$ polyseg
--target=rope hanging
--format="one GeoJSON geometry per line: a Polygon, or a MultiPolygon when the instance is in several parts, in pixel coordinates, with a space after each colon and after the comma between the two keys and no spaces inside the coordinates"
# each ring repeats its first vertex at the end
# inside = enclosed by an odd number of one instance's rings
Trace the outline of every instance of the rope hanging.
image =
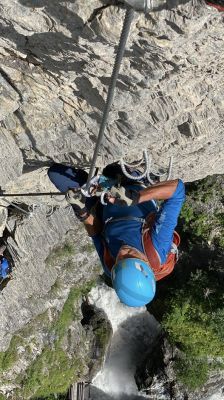
{"type": "Polygon", "coordinates": [[[87,192],[89,187],[90,181],[93,176],[93,174],[100,146],[102,142],[106,125],[107,123],[109,112],[113,101],[115,88],[121,64],[125,49],[126,44],[129,34],[131,23],[133,19],[134,15],[134,9],[128,8],[126,12],[125,18],[121,35],[113,70],[109,87],[108,94],[105,106],[101,124],[96,144],[90,169],[86,186],[87,192]]]}
{"type": "MultiPolygon", "coordinates": [[[[101,124],[92,160],[88,177],[87,182],[83,191],[84,195],[88,194],[91,179],[92,179],[95,166],[100,146],[102,142],[106,125],[107,124],[109,112],[113,101],[116,84],[124,53],[127,40],[129,35],[131,23],[133,19],[134,15],[134,9],[129,7],[126,12],[125,18],[115,61],[110,83],[106,102],[103,115],[101,124]]],[[[143,160],[145,163],[145,170],[140,176],[134,177],[127,171],[126,167],[136,167],[142,164],[142,160],[140,163],[130,165],[126,163],[121,158],[120,162],[122,170],[125,176],[134,181],[140,180],[146,178],[150,184],[154,183],[150,176],[150,173],[157,177],[160,177],[166,175],[150,171],[151,167],[151,158],[152,157],[148,156],[146,149],[143,152],[143,160]]],[[[173,161],[173,158],[171,157],[168,169],[167,180],[170,179],[173,161]]]]}
{"type": "MultiPolygon", "coordinates": [[[[104,110],[100,128],[96,143],[86,185],[80,189],[84,195],[88,193],[96,162],[100,147],[103,139],[106,126],[108,119],[109,113],[114,97],[116,84],[122,61],[132,21],[134,17],[134,8],[128,7],[126,11],[125,17],[119,43],[114,65],[108,90],[108,93],[104,110]]],[[[165,175],[152,172],[150,172],[151,164],[151,157],[148,155],[146,150],[143,151],[143,160],[145,163],[145,171],[141,175],[134,177],[128,173],[126,167],[136,167],[142,164],[142,160],[139,164],[129,164],[124,162],[122,158],[120,162],[122,170],[125,176],[134,181],[146,178],[150,184],[154,183],[150,176],[150,173],[158,177],[165,175]]],[[[13,194],[5,193],[0,190],[0,197],[20,197],[27,196],[31,197],[40,196],[65,196],[67,192],[21,193],[13,194]]],[[[34,205],[29,208],[30,213],[26,211],[13,202],[5,201],[5,202],[21,211],[26,215],[30,215],[38,205],[34,205]]],[[[167,180],[170,178],[173,160],[171,156],[168,169],[167,180]]],[[[53,209],[52,207],[48,215],[51,215],[53,209]]]]}
{"type": "Polygon", "coordinates": [[[146,150],[144,150],[143,153],[143,157],[141,161],[136,164],[137,163],[134,163],[130,164],[126,162],[124,162],[123,157],[120,161],[121,168],[124,175],[131,180],[136,181],[146,178],[147,180],[150,184],[154,184],[155,183],[152,179],[150,175],[152,175],[159,178],[164,176],[167,175],[166,180],[169,180],[171,177],[173,162],[173,156],[170,157],[169,165],[167,171],[168,172],[163,173],[153,172],[151,169],[151,162],[152,160],[150,154],[149,156],[146,150]],[[131,169],[139,167],[144,163],[145,165],[144,170],[142,174],[137,176],[133,176],[127,171],[126,167],[131,169]]]}

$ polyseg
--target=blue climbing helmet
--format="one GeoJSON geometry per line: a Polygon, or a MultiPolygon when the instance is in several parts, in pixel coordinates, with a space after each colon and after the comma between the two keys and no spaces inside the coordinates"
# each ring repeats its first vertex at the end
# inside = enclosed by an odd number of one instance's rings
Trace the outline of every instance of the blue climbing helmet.
{"type": "Polygon", "coordinates": [[[10,267],[8,262],[6,258],[4,256],[0,261],[0,278],[3,279],[4,279],[9,275],[10,271],[10,267]]]}
{"type": "Polygon", "coordinates": [[[121,302],[131,307],[138,307],[143,306],[149,303],[154,297],[156,289],[156,283],[155,278],[153,272],[148,264],[144,261],[140,259],[136,258],[127,258],[119,261],[115,264],[112,270],[112,280],[115,291],[121,302]]]}

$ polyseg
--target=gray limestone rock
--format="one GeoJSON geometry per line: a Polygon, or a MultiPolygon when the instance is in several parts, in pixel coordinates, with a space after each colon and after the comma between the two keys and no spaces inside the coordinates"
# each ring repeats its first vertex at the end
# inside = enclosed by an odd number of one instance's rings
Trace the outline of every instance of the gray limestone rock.
{"type": "MultiPolygon", "coordinates": [[[[90,164],[99,129],[118,42],[125,12],[118,2],[111,0],[72,1],[50,0],[0,0],[0,81],[1,89],[0,112],[0,139],[1,155],[0,186],[12,193],[27,191],[55,190],[46,176],[46,168],[54,162],[61,162],[87,168],[90,164]]],[[[130,161],[139,159],[144,148],[152,154],[154,170],[168,165],[170,155],[174,156],[173,177],[179,177],[191,182],[209,175],[223,173],[224,161],[223,123],[224,119],[223,83],[224,61],[223,15],[203,2],[193,0],[174,9],[143,15],[136,12],[118,80],[115,97],[97,163],[100,167],[123,156],[130,161]]],[[[53,307],[62,308],[68,294],[66,290],[61,290],[59,297],[51,293],[57,278],[62,279],[65,287],[85,279],[88,274],[96,275],[94,264],[98,263],[96,253],[82,250],[82,246],[89,243],[66,203],[59,204],[53,199],[35,199],[37,206],[33,207],[33,200],[23,197],[21,206],[33,211],[33,217],[25,217],[10,208],[8,218],[5,205],[1,200],[0,237],[5,230],[14,263],[13,278],[1,292],[0,313],[0,350],[5,352],[13,335],[38,316],[53,307]],[[61,269],[61,262],[48,269],[46,258],[64,239],[70,230],[74,230],[77,251],[73,258],[76,273],[61,269]]]]}
{"type": "Polygon", "coordinates": [[[19,148],[16,143],[16,140],[8,130],[4,128],[0,128],[0,142],[1,154],[0,159],[1,163],[0,186],[3,188],[10,181],[15,179],[22,174],[23,163],[23,159],[22,154],[19,148]]]}
{"type": "MultiPolygon", "coordinates": [[[[63,270],[61,270],[61,259],[56,259],[56,264],[49,266],[46,262],[47,256],[58,246],[63,244],[66,233],[72,230],[73,234],[71,240],[74,244],[75,251],[73,256],[76,267],[75,274],[68,273],[65,277],[68,289],[75,282],[83,281],[86,275],[91,276],[97,264],[97,260],[96,256],[91,254],[91,260],[88,259],[88,252],[80,251],[79,247],[83,233],[69,206],[69,209],[55,211],[49,218],[41,209],[35,210],[33,216],[16,221],[16,226],[9,233],[14,238],[9,241],[9,245],[15,255],[13,270],[13,278],[4,289],[2,292],[0,308],[1,317],[0,322],[0,346],[2,350],[6,349],[13,333],[20,329],[34,317],[46,311],[49,307],[48,295],[58,276],[63,277],[63,270]],[[82,268],[78,269],[80,264],[82,268]]],[[[84,247],[85,240],[82,244],[84,247]]]]}
{"type": "Polygon", "coordinates": [[[13,85],[7,82],[7,81],[2,74],[0,69],[0,121],[4,120],[5,117],[9,114],[14,112],[15,111],[19,108],[19,104],[18,99],[19,101],[19,96],[17,92],[13,89],[13,85]]]}
{"type": "Polygon", "coordinates": [[[185,386],[178,383],[176,379],[176,373],[174,367],[174,360],[180,351],[172,345],[169,342],[166,337],[161,337],[155,345],[154,349],[147,355],[145,361],[136,372],[136,378],[138,386],[142,393],[148,397],[151,400],[157,399],[162,400],[208,400],[217,393],[218,397],[218,392],[223,383],[223,374],[222,370],[212,373],[207,383],[198,390],[192,391],[187,390],[185,386]]]}
{"type": "MultiPolygon", "coordinates": [[[[201,178],[208,174],[223,172],[223,147],[222,132],[223,110],[222,96],[223,54],[222,14],[202,3],[190,2],[173,10],[165,10],[145,16],[136,14],[119,77],[115,99],[110,115],[104,142],[98,162],[102,166],[105,162],[125,156],[135,160],[145,147],[151,152],[156,165],[166,166],[170,155],[175,157],[173,176],[180,176],[188,181],[201,178]]],[[[19,110],[6,116],[5,124],[10,132],[17,135],[17,143],[23,153],[25,165],[40,165],[51,160],[89,166],[105,102],[109,80],[114,60],[114,49],[120,34],[124,14],[124,10],[107,2],[93,1],[84,7],[78,1],[68,3],[39,1],[17,0],[13,7],[4,8],[4,22],[10,25],[2,39],[2,46],[7,53],[0,60],[3,69],[20,95],[19,110]],[[18,56],[18,50],[24,55],[18,56]]]]}
{"type": "Polygon", "coordinates": [[[4,232],[5,227],[7,222],[8,213],[7,208],[7,203],[5,207],[0,207],[0,237],[2,237],[4,232]]]}

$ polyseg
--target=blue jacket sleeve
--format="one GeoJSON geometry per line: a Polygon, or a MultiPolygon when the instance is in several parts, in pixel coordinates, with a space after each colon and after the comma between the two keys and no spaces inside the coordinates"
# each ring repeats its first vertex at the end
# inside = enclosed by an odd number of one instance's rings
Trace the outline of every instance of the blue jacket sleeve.
{"type": "Polygon", "coordinates": [[[167,256],[171,248],[173,237],[173,233],[175,228],[177,224],[178,217],[180,213],[183,203],[185,199],[185,189],[183,181],[179,180],[177,187],[172,197],[165,201],[163,203],[156,217],[156,219],[152,229],[152,242],[159,255],[161,259],[162,265],[166,260],[167,256]]]}
{"type": "Polygon", "coordinates": [[[103,257],[104,253],[104,248],[103,239],[101,235],[100,234],[92,237],[93,242],[99,257],[104,271],[107,276],[111,278],[111,274],[107,267],[104,263],[103,257]]]}

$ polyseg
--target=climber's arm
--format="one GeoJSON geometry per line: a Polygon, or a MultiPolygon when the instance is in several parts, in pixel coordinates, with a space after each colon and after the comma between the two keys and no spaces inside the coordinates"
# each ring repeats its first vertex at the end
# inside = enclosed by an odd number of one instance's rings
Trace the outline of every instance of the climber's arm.
{"type": "Polygon", "coordinates": [[[173,238],[173,233],[178,221],[178,217],[180,213],[183,203],[185,199],[185,189],[184,184],[182,180],[172,181],[177,183],[176,188],[171,196],[170,195],[172,192],[172,188],[167,188],[167,193],[165,188],[163,186],[164,193],[160,193],[158,198],[160,199],[163,194],[166,199],[162,204],[158,212],[153,226],[151,232],[151,236],[153,244],[157,251],[160,255],[161,259],[161,263],[165,262],[167,255],[170,250],[173,238]]]}
{"type": "Polygon", "coordinates": [[[146,201],[153,200],[166,200],[172,197],[178,185],[179,180],[177,179],[173,180],[161,182],[154,185],[150,187],[144,189],[138,192],[138,199],[137,204],[142,203],[146,201]]]}
{"type": "MultiPolygon", "coordinates": [[[[88,233],[92,240],[99,257],[100,260],[105,274],[109,277],[110,277],[110,272],[104,262],[104,240],[102,234],[101,236],[102,228],[102,224],[99,218],[96,217],[92,215],[89,215],[83,222],[88,233]]],[[[84,214],[83,217],[85,218],[84,214]]]]}
{"type": "Polygon", "coordinates": [[[102,224],[98,217],[91,215],[93,214],[88,214],[88,213],[86,210],[85,213],[80,215],[81,219],[83,219],[83,223],[87,232],[90,237],[92,237],[101,233],[102,229],[102,224]],[[86,220],[85,218],[86,216],[86,220]]]}

